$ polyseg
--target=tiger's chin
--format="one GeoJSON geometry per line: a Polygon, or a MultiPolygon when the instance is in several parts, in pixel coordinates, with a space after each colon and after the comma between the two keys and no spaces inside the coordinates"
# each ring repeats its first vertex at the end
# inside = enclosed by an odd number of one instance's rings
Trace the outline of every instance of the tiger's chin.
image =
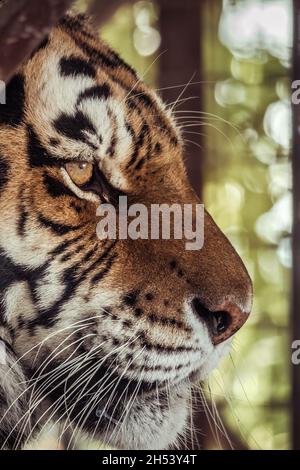
{"type": "Polygon", "coordinates": [[[181,383],[174,386],[170,384],[170,389],[147,395],[141,395],[136,397],[133,402],[132,397],[119,404],[117,409],[105,411],[105,407],[98,406],[94,413],[94,418],[89,420],[84,427],[89,439],[93,436],[107,445],[111,447],[126,450],[158,450],[169,449],[177,445],[179,440],[185,433],[189,418],[190,412],[190,386],[186,383],[181,383]]]}
{"type": "Polygon", "coordinates": [[[222,345],[215,347],[213,352],[201,367],[187,377],[176,383],[168,383],[157,389],[155,385],[150,390],[137,393],[134,387],[130,387],[130,393],[124,393],[123,387],[117,391],[113,399],[101,401],[97,400],[97,406],[93,405],[93,400],[85,406],[80,405],[78,409],[88,410],[87,417],[82,424],[81,413],[77,414],[78,424],[86,437],[86,441],[97,440],[109,447],[126,450],[165,450],[180,447],[180,443],[189,430],[193,405],[192,400],[193,385],[205,380],[210,373],[218,366],[220,361],[230,351],[231,341],[227,341],[222,345]]]}
{"type": "Polygon", "coordinates": [[[229,353],[231,345],[231,339],[226,342],[214,348],[214,352],[202,365],[199,369],[194,372],[187,378],[176,384],[170,384],[159,390],[153,390],[149,393],[143,394],[137,394],[134,398],[134,393],[130,397],[116,400],[108,407],[104,400],[90,415],[84,427],[89,437],[93,436],[110,447],[127,450],[156,450],[171,449],[180,446],[180,441],[187,433],[191,418],[192,406],[191,400],[193,385],[205,380],[213,370],[217,368],[221,360],[229,353]]]}

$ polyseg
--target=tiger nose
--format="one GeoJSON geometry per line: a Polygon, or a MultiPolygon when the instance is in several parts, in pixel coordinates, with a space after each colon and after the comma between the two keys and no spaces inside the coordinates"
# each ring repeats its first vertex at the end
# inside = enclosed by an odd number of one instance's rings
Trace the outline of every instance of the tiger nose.
{"type": "Polygon", "coordinates": [[[192,301],[192,308],[195,315],[203,321],[207,325],[213,344],[216,345],[225,341],[237,332],[243,325],[249,316],[250,311],[245,311],[236,304],[230,301],[225,301],[212,310],[208,310],[203,304],[200,299],[196,297],[192,301]]]}

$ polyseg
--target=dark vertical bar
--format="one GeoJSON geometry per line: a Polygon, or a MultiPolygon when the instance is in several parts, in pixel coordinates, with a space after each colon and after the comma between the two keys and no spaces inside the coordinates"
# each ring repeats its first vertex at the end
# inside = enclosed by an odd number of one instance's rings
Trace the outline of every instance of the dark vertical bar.
{"type": "Polygon", "coordinates": [[[135,0],[95,0],[87,7],[87,13],[90,17],[95,26],[98,27],[106,23],[111,17],[119,7],[126,3],[134,3],[135,0]]]}
{"type": "Polygon", "coordinates": [[[52,26],[56,24],[73,2],[73,0],[46,0],[42,1],[38,0],[0,0],[0,80],[7,82],[15,72],[22,62],[29,56],[32,51],[42,40],[48,33],[52,26]]]}
{"type": "MultiPolygon", "coordinates": [[[[203,110],[201,96],[201,84],[197,83],[189,85],[184,92],[184,85],[190,81],[195,82],[201,81],[201,10],[205,1],[195,0],[158,0],[160,11],[160,31],[162,38],[160,62],[159,67],[159,82],[160,94],[165,102],[172,103],[182,94],[181,98],[196,97],[179,104],[175,108],[186,112],[178,114],[178,116],[193,116],[193,119],[184,120],[196,122],[194,118],[200,115],[196,113],[203,110]]],[[[202,148],[204,144],[201,134],[201,127],[197,125],[187,128],[183,135],[185,142],[185,161],[190,181],[197,194],[201,197],[202,193],[202,171],[203,161],[202,148]],[[186,141],[191,139],[195,144],[186,141]]],[[[194,414],[194,438],[188,437],[185,444],[186,449],[197,449],[206,447],[202,430],[206,425],[205,414],[200,411],[194,414]]]]}
{"type": "MultiPolygon", "coordinates": [[[[300,340],[300,104],[293,104],[293,146],[292,155],[293,177],[293,200],[294,204],[293,215],[293,241],[292,245],[293,253],[292,294],[292,318],[291,322],[292,332],[292,340],[300,340]]],[[[292,365],[292,441],[293,449],[300,450],[300,365],[292,365]]],[[[300,80],[300,0],[294,0],[294,32],[293,55],[293,61],[292,80],[300,80]]]]}
{"type": "MultiPolygon", "coordinates": [[[[201,6],[205,2],[198,0],[190,0],[186,1],[178,0],[157,0],[160,7],[160,30],[162,37],[160,64],[160,73],[159,88],[165,88],[185,84],[191,80],[198,83],[201,79],[201,59],[200,30],[201,6]]],[[[185,138],[194,142],[194,145],[186,141],[186,165],[191,183],[200,197],[202,190],[202,164],[201,147],[203,143],[200,135],[194,134],[189,132],[201,133],[201,126],[194,126],[186,129],[188,132],[183,134],[185,138]]],[[[196,111],[201,111],[201,88],[200,84],[195,84],[188,86],[181,98],[196,96],[198,98],[189,100],[176,108],[187,111],[184,115],[190,115],[197,116],[196,111]]],[[[162,98],[168,103],[175,101],[184,89],[184,86],[177,88],[165,89],[161,91],[162,98]]],[[[183,113],[179,114],[183,117],[183,113]]]]}

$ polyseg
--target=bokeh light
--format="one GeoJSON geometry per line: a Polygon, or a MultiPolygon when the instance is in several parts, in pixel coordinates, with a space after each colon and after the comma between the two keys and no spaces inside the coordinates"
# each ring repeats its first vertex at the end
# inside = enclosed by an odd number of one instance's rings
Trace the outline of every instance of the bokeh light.
{"type": "MultiPolygon", "coordinates": [[[[224,361],[223,368],[214,374],[218,377],[217,383],[212,380],[212,395],[216,394],[218,404],[226,421],[251,449],[282,449],[290,447],[289,402],[290,398],[288,326],[289,321],[290,271],[292,263],[291,249],[292,203],[291,189],[292,185],[290,156],[291,142],[291,111],[289,91],[289,80],[292,39],[292,1],[224,0],[215,23],[215,32],[204,26],[204,40],[211,43],[210,48],[219,58],[219,64],[214,64],[212,54],[205,54],[204,69],[210,72],[204,78],[217,81],[213,89],[205,89],[206,111],[212,112],[238,126],[239,133],[218,123],[218,127],[229,137],[230,143],[218,133],[208,128],[206,142],[207,152],[204,193],[207,207],[237,248],[242,251],[244,259],[254,282],[254,304],[253,313],[246,328],[239,333],[235,342],[237,352],[232,352],[232,359],[224,361]],[[228,198],[225,188],[229,181],[230,187],[239,188],[239,194],[228,198]],[[217,30],[219,34],[219,39],[214,38],[217,30]],[[234,223],[235,231],[229,230],[234,223]]],[[[212,17],[215,12],[212,5],[207,7],[212,17]]]]}

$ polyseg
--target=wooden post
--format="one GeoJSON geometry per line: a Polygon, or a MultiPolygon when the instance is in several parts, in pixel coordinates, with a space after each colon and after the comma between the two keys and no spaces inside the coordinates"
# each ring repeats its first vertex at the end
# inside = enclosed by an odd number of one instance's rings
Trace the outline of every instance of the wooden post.
{"type": "MultiPolygon", "coordinates": [[[[177,116],[199,116],[197,111],[202,111],[201,87],[199,83],[191,84],[185,89],[185,84],[201,81],[201,6],[204,2],[197,0],[158,0],[160,11],[160,31],[162,38],[160,63],[159,68],[159,82],[160,94],[165,102],[170,103],[182,98],[196,97],[176,105],[176,109],[185,111],[177,116]]],[[[202,174],[203,158],[202,151],[203,139],[198,133],[202,132],[200,126],[187,127],[183,135],[186,141],[185,152],[185,161],[190,182],[201,199],[202,193],[202,174]],[[195,143],[187,142],[189,140],[195,143]]],[[[207,425],[204,413],[195,413],[194,420],[195,440],[187,438],[186,449],[197,449],[205,447],[205,440],[202,432],[207,425]]]]}
{"type": "MultiPolygon", "coordinates": [[[[293,200],[294,204],[293,215],[293,244],[292,242],[293,256],[292,287],[292,306],[291,319],[292,341],[296,340],[300,340],[300,104],[292,104],[293,114],[293,146],[292,155],[293,177],[293,200]]],[[[292,425],[292,444],[294,450],[300,450],[300,408],[299,404],[300,396],[300,365],[292,365],[292,403],[291,407],[292,425]]],[[[300,80],[300,0],[294,0],[294,32],[293,55],[293,61],[292,80],[300,80]]]]}
{"type": "MultiPolygon", "coordinates": [[[[197,0],[184,1],[180,0],[158,0],[160,11],[160,30],[162,37],[159,88],[166,88],[161,90],[162,98],[168,103],[174,102],[183,91],[182,98],[196,96],[197,98],[189,100],[179,105],[177,109],[186,110],[186,113],[180,113],[181,116],[188,115],[198,116],[196,112],[202,110],[201,89],[201,84],[188,85],[185,92],[183,86],[176,88],[165,89],[167,88],[186,84],[190,81],[198,83],[201,79],[201,59],[200,28],[201,2],[197,0]]],[[[201,136],[190,132],[201,133],[201,126],[187,127],[188,132],[183,134],[187,140],[191,140],[195,143],[186,142],[185,156],[188,173],[191,183],[200,197],[202,192],[202,162],[201,147],[203,143],[201,136]]]]}
{"type": "Polygon", "coordinates": [[[46,0],[42,1],[38,0],[5,0],[0,2],[0,80],[7,82],[15,72],[19,66],[30,54],[48,33],[51,28],[63,15],[73,2],[72,0],[46,0]]]}
{"type": "Polygon", "coordinates": [[[115,12],[121,6],[126,3],[132,3],[136,0],[94,0],[88,8],[87,12],[91,17],[91,19],[96,27],[98,27],[108,21],[115,12]]]}

